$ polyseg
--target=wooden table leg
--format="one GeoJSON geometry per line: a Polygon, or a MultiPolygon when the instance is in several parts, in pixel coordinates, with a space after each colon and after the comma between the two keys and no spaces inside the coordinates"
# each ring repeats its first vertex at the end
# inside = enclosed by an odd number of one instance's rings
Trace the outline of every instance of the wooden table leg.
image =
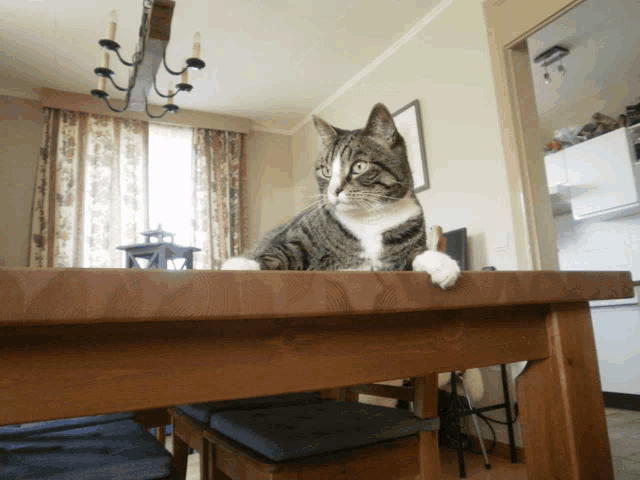
{"type": "Polygon", "coordinates": [[[207,439],[202,436],[202,443],[201,448],[199,453],[200,457],[200,480],[208,480],[212,477],[212,473],[210,469],[210,443],[207,439]]]}
{"type": "MultiPolygon", "coordinates": [[[[420,432],[419,437],[419,457],[420,473],[417,478],[420,480],[441,480],[441,471],[438,438],[438,434],[439,430],[424,432],[420,432]]],[[[438,376],[435,372],[415,379],[415,397],[414,414],[422,418],[433,418],[438,416],[438,376]]]]}
{"type": "Polygon", "coordinates": [[[184,439],[179,437],[178,433],[180,429],[175,427],[178,420],[175,415],[172,415],[172,434],[173,456],[173,462],[181,480],[185,480],[187,471],[189,445],[184,439]]]}
{"type": "Polygon", "coordinates": [[[156,429],[155,434],[156,438],[160,444],[161,443],[164,447],[166,438],[165,425],[161,426],[155,427],[156,429]]]}
{"type": "Polygon", "coordinates": [[[602,394],[591,318],[588,302],[551,305],[546,321],[550,355],[547,359],[532,362],[517,380],[517,400],[520,406],[524,446],[529,480],[613,480],[614,476],[602,394]]]}

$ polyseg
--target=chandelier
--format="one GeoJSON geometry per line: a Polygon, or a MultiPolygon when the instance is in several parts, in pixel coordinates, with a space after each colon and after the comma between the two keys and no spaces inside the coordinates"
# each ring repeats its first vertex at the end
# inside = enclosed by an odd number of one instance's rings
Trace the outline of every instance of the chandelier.
{"type": "Polygon", "coordinates": [[[114,9],[111,13],[111,20],[108,31],[108,38],[99,40],[99,44],[102,48],[102,65],[94,70],[98,78],[98,88],[90,91],[92,95],[103,100],[112,111],[120,113],[128,109],[136,111],[145,111],[150,118],[162,118],[167,112],[178,113],[179,107],[173,103],[173,97],[182,91],[189,92],[194,88],[188,81],[188,68],[194,68],[200,70],[206,66],[200,58],[200,32],[195,32],[192,57],[187,59],[185,67],[179,71],[173,71],[166,65],[166,50],[170,35],[170,26],[175,2],[171,0],[143,0],[143,11],[137,48],[130,63],[123,59],[120,53],[120,46],[115,40],[117,14],[114,9]],[[109,52],[115,52],[120,62],[130,68],[127,88],[119,86],[113,79],[114,72],[109,67],[109,52]],[[175,87],[175,92],[170,85],[166,94],[159,92],[156,82],[156,76],[161,62],[169,74],[181,77],[181,81],[175,87]],[[106,86],[108,78],[116,89],[126,93],[125,106],[121,109],[116,109],[110,104],[106,86]],[[167,100],[162,114],[154,115],[149,112],[148,97],[151,87],[161,97],[167,100]]]}
{"type": "Polygon", "coordinates": [[[534,58],[534,63],[539,64],[544,68],[545,72],[543,76],[545,83],[550,84],[551,82],[551,77],[547,69],[550,66],[556,62],[561,62],[557,68],[558,73],[564,76],[566,69],[563,64],[563,58],[569,54],[569,49],[559,45],[557,45],[545,50],[534,58]]]}

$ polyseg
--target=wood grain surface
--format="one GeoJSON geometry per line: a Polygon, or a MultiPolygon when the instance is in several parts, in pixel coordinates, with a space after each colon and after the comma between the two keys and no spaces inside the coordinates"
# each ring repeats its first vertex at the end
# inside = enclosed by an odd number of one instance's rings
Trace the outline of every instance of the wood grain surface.
{"type": "Polygon", "coordinates": [[[526,454],[528,478],[551,480],[581,480],[586,479],[613,480],[614,476],[600,380],[590,311],[587,304],[551,305],[547,317],[547,332],[550,354],[549,358],[533,361],[517,380],[517,396],[521,411],[523,439],[526,454]]]}
{"type": "Polygon", "coordinates": [[[440,372],[548,357],[544,306],[530,306],[403,313],[272,319],[122,323],[77,325],[26,325],[0,327],[0,425],[57,418],[153,408],[181,404],[339,387],[421,375],[431,371],[440,372]],[[46,402],[39,400],[44,396],[52,399],[46,402]]]}
{"type": "Polygon", "coordinates": [[[420,272],[304,272],[156,271],[129,269],[104,269],[0,268],[0,325],[12,325],[155,322],[164,321],[310,317],[352,314],[374,314],[585,301],[633,297],[632,279],[629,272],[464,272],[454,288],[445,291],[432,285],[428,275],[420,272]]]}

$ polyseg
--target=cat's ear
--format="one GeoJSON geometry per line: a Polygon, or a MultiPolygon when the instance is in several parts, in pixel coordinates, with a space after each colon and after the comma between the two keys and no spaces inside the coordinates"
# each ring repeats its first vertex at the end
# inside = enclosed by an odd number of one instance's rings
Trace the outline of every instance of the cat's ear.
{"type": "Polygon", "coordinates": [[[383,103],[378,103],[373,108],[370,114],[367,124],[363,130],[363,135],[367,136],[380,143],[390,148],[396,141],[398,133],[392,115],[383,103]]]}
{"type": "Polygon", "coordinates": [[[334,141],[338,135],[336,129],[326,122],[313,114],[312,118],[316,129],[318,133],[322,140],[324,146],[328,145],[334,141]]]}

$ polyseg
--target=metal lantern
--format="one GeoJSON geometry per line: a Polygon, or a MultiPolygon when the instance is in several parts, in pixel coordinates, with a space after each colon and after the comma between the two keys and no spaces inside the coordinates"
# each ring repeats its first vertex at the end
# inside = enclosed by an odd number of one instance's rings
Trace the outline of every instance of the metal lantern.
{"type": "Polygon", "coordinates": [[[201,250],[195,247],[186,247],[173,244],[175,234],[163,230],[160,223],[157,229],[140,233],[145,237],[145,243],[122,246],[116,247],[126,252],[126,268],[142,268],[136,259],[144,259],[149,261],[147,269],[167,269],[167,262],[171,261],[175,269],[174,259],[185,259],[184,263],[180,269],[193,269],[193,253],[201,250]],[[165,241],[165,237],[170,238],[170,241],[165,241]]]}

